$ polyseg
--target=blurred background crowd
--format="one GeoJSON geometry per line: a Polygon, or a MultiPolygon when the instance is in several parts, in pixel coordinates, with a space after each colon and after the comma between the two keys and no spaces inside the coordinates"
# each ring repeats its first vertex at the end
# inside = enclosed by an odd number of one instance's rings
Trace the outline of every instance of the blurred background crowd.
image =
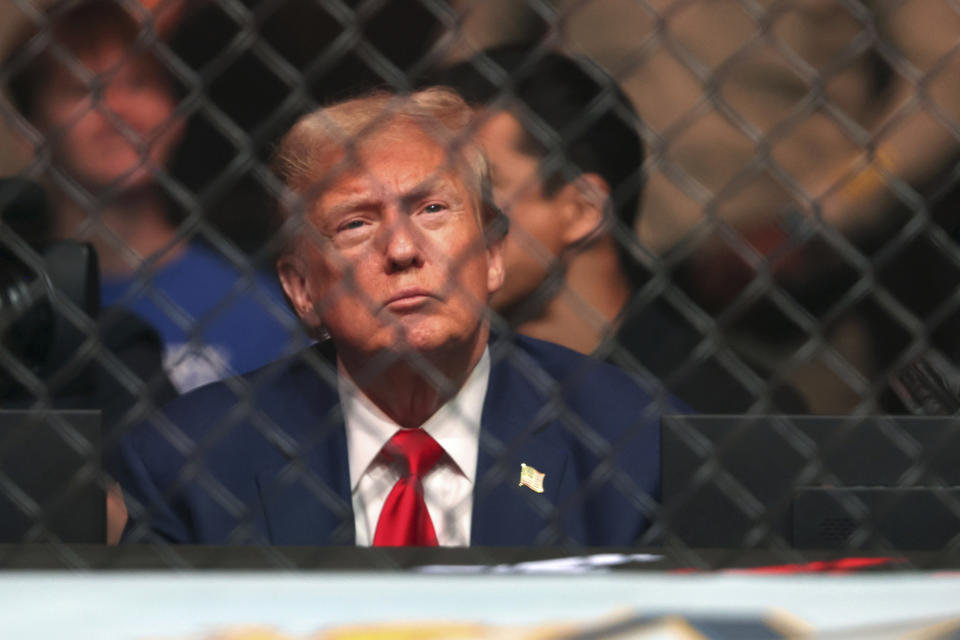
{"type": "Polygon", "coordinates": [[[960,7],[948,0],[485,0],[131,0],[75,1],[8,0],[0,6],[0,80],[6,97],[0,109],[4,261],[35,274],[57,241],[82,241],[95,249],[100,279],[75,301],[53,306],[46,324],[69,326],[80,346],[58,353],[15,322],[36,304],[11,294],[18,278],[4,274],[3,395],[23,405],[77,398],[116,409],[109,422],[132,422],[176,393],[268,363],[308,344],[283,300],[272,265],[284,231],[275,215],[279,185],[268,169],[273,144],[299,114],[322,103],[383,85],[401,91],[436,83],[453,86],[483,113],[476,130],[491,158],[495,201],[511,219],[506,286],[494,301],[498,327],[552,340],[654,378],[701,412],[857,414],[954,412],[960,357],[960,7]],[[564,218],[564,201],[581,216],[564,218]]]}

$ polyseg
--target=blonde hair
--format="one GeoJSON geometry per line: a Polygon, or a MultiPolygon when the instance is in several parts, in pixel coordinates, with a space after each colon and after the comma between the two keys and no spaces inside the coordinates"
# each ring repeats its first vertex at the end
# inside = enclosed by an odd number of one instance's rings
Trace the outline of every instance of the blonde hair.
{"type": "MultiPolygon", "coordinates": [[[[433,87],[406,95],[377,91],[319,109],[300,118],[279,143],[273,158],[273,170],[302,208],[308,208],[323,189],[330,186],[345,172],[358,168],[358,148],[366,142],[387,136],[399,125],[416,127],[445,148],[450,167],[461,174],[469,191],[474,195],[482,223],[488,228],[503,216],[493,203],[490,193],[488,163],[480,148],[473,141],[474,112],[456,92],[444,87],[433,87]]],[[[289,217],[292,207],[281,203],[281,215],[289,217]]]]}

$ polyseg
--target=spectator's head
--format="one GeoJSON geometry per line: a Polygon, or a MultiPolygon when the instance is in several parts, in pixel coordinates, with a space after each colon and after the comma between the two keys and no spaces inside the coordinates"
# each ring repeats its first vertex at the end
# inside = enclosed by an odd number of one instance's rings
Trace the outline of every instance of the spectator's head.
{"type": "Polygon", "coordinates": [[[136,186],[150,181],[153,168],[165,165],[183,128],[175,112],[176,96],[169,73],[153,53],[154,33],[119,3],[108,0],[56,2],[45,14],[50,26],[42,28],[33,26],[22,34],[4,66],[12,71],[7,87],[12,102],[44,138],[40,148],[49,151],[52,168],[90,188],[113,186],[136,186]]]}
{"type": "Polygon", "coordinates": [[[498,211],[487,203],[487,161],[470,139],[471,110],[455,92],[442,89],[428,89],[404,97],[383,91],[336,104],[304,116],[281,141],[275,156],[275,168],[288,190],[283,212],[294,234],[277,266],[285,290],[299,316],[311,329],[326,328],[344,361],[362,362],[388,349],[436,355],[483,352],[488,332],[485,311],[488,298],[502,284],[501,236],[494,232],[498,211]]]}
{"type": "MultiPolygon", "coordinates": [[[[509,46],[489,50],[444,72],[439,81],[456,89],[474,106],[486,108],[477,132],[490,161],[495,200],[510,219],[512,230],[504,249],[507,278],[493,305],[503,312],[531,299],[551,272],[562,273],[564,260],[608,235],[616,219],[626,232],[633,229],[639,206],[643,149],[637,126],[638,118],[629,101],[613,81],[589,62],[519,46],[509,46]]],[[[630,253],[616,244],[626,274],[632,274],[630,253]]]]}

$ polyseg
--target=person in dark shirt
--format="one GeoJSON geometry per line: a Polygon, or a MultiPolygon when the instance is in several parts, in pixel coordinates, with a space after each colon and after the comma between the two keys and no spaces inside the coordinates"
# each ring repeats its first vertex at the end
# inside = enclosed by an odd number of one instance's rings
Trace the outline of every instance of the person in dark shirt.
{"type": "Polygon", "coordinates": [[[481,108],[477,134],[491,162],[494,198],[510,219],[512,228],[505,245],[506,281],[491,303],[518,333],[556,342],[579,351],[604,358],[632,371],[653,375],[686,404],[701,412],[744,412],[752,408],[803,412],[804,404],[794,392],[767,384],[759,371],[723,347],[722,341],[706,335],[714,326],[706,315],[665,282],[650,254],[638,245],[633,233],[641,196],[644,153],[638,116],[613,79],[590,62],[519,45],[488,50],[439,74],[438,82],[456,88],[468,101],[481,108]]]}

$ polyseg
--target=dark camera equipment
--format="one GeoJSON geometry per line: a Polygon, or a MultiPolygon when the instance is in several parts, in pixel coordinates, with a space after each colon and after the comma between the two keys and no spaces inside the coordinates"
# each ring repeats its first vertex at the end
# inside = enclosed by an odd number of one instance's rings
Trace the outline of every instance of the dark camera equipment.
{"type": "Polygon", "coordinates": [[[0,400],[23,397],[87,395],[93,393],[91,376],[77,375],[87,363],[78,361],[77,354],[89,334],[78,326],[99,314],[99,279],[96,255],[91,246],[75,242],[49,242],[50,210],[45,193],[39,185],[24,179],[4,178],[0,180],[0,210],[3,216],[0,231],[0,332],[3,348],[0,352],[0,400]],[[46,385],[46,390],[36,388],[40,384],[46,385]]]}
{"type": "Polygon", "coordinates": [[[49,242],[50,208],[41,186],[23,179],[1,179],[0,184],[0,390],[0,494],[0,542],[36,541],[101,542],[105,539],[105,496],[100,477],[100,411],[52,411],[87,404],[94,410],[99,377],[91,374],[90,358],[82,348],[95,325],[99,310],[99,281],[96,254],[90,245],[74,242],[49,242]]]}

